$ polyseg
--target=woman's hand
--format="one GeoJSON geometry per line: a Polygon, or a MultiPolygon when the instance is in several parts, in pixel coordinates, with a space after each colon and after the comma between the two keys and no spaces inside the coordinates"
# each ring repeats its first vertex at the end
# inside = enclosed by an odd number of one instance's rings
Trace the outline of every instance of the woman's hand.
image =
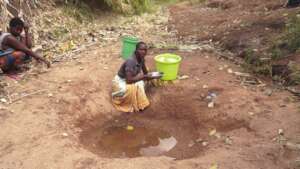
{"type": "Polygon", "coordinates": [[[150,76],[152,75],[147,74],[145,75],[143,76],[145,76],[145,80],[149,80],[158,79],[161,77],[150,76]]]}
{"type": "Polygon", "coordinates": [[[151,80],[151,77],[147,74],[143,74],[144,78],[144,80],[151,80]]]}

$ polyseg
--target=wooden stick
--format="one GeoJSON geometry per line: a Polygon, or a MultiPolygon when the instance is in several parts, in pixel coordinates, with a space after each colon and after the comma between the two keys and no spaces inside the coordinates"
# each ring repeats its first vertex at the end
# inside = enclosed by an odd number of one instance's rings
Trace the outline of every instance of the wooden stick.
{"type": "Polygon", "coordinates": [[[30,93],[24,95],[11,101],[12,102],[8,104],[11,104],[15,103],[15,102],[27,97],[30,96],[41,93],[47,91],[47,89],[43,89],[41,90],[40,90],[30,93]]]}

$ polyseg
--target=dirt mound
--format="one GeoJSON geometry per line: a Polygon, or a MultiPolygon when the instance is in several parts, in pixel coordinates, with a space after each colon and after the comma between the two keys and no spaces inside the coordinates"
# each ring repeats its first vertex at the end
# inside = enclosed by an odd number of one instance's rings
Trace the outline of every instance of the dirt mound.
{"type": "Polygon", "coordinates": [[[188,3],[184,3],[171,7],[171,23],[178,31],[178,37],[187,43],[199,43],[208,42],[213,44],[223,50],[231,52],[230,58],[234,57],[244,61],[242,64],[244,68],[253,73],[270,77],[278,83],[282,85],[298,85],[299,76],[298,71],[290,67],[290,61],[283,65],[276,63],[288,60],[287,56],[292,55],[296,49],[292,50],[288,48],[294,48],[299,43],[292,39],[297,35],[291,35],[285,38],[289,32],[298,31],[297,27],[288,29],[288,25],[297,25],[298,21],[292,21],[297,13],[297,8],[286,8],[281,0],[275,0],[266,2],[261,0],[249,1],[229,0],[231,1],[215,0],[210,0],[191,7],[188,3]]]}
{"type": "Polygon", "coordinates": [[[271,37],[279,33],[285,25],[285,18],[282,14],[282,12],[286,12],[281,1],[273,1],[267,2],[258,0],[252,1],[244,1],[232,0],[228,1],[216,0],[212,0],[205,3],[189,7],[189,5],[175,6],[171,7],[172,19],[171,24],[174,24],[179,33],[178,36],[183,36],[187,40],[190,38],[195,39],[199,42],[211,39],[214,42],[235,53],[238,53],[248,48],[252,47],[263,48],[271,37]],[[192,23],[192,26],[182,23],[192,23]],[[191,17],[184,17],[189,16],[191,17]]]}

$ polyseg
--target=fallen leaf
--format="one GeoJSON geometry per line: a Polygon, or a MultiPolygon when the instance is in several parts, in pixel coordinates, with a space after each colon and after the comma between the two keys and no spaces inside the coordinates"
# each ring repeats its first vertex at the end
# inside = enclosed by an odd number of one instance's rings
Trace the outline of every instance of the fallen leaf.
{"type": "Polygon", "coordinates": [[[209,169],[218,169],[218,165],[217,164],[213,164],[209,169]]]}
{"type": "Polygon", "coordinates": [[[130,125],[129,124],[126,128],[126,130],[131,131],[135,130],[134,129],[134,127],[130,125]]]}
{"type": "Polygon", "coordinates": [[[214,129],[209,132],[209,136],[214,136],[216,133],[217,132],[216,129],[214,129]]]}

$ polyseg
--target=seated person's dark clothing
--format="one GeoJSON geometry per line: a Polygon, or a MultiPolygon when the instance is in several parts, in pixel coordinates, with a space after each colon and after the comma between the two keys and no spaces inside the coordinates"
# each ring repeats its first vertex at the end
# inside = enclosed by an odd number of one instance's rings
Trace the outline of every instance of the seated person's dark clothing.
{"type": "Polygon", "coordinates": [[[300,5],[300,0],[288,0],[287,7],[295,7],[300,5]]]}
{"type": "Polygon", "coordinates": [[[133,57],[125,61],[122,65],[118,73],[118,76],[121,78],[125,79],[126,77],[126,72],[131,72],[133,76],[135,76],[139,74],[143,69],[143,65],[145,68],[145,63],[143,59],[140,64],[135,58],[135,56],[133,56],[133,57]]]}

